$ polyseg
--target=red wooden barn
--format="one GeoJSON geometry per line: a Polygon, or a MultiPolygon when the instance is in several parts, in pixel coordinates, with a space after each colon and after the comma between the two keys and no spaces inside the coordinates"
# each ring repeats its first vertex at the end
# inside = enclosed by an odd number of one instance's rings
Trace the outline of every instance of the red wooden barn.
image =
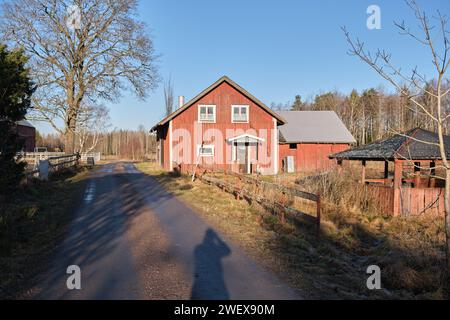
{"type": "MultiPolygon", "coordinates": [[[[311,113],[299,113],[301,121],[289,113],[275,112],[232,80],[224,76],[157,124],[151,130],[157,134],[158,148],[157,154],[160,164],[167,170],[178,168],[185,170],[197,166],[231,170],[236,172],[245,173],[278,174],[283,157],[293,154],[299,164],[298,168],[317,168],[332,162],[327,158],[330,154],[345,150],[354,140],[334,113],[324,113],[328,118],[332,117],[332,122],[316,123],[319,127],[312,133],[310,129],[306,131],[312,134],[317,133],[316,137],[307,141],[303,140],[304,135],[293,141],[286,141],[290,143],[298,143],[301,147],[294,153],[286,142],[279,142],[280,133],[289,132],[298,126],[310,127],[311,113]],[[321,135],[321,125],[327,125],[336,129],[345,139],[339,142],[333,134],[325,140],[321,135]],[[288,115],[293,123],[285,123],[284,114],[288,115]]],[[[336,134],[336,130],[329,133],[336,134]]]]}
{"type": "Polygon", "coordinates": [[[336,163],[329,159],[329,155],[349,149],[350,145],[356,143],[355,139],[334,111],[279,111],[278,113],[288,122],[279,127],[280,132],[279,137],[280,144],[279,149],[280,168],[287,172],[290,166],[288,157],[292,157],[293,169],[296,171],[316,171],[329,169],[336,163]]]}
{"type": "Polygon", "coordinates": [[[36,134],[36,130],[34,126],[28,121],[27,120],[23,120],[16,123],[16,131],[19,137],[23,142],[23,151],[28,152],[33,152],[35,148],[36,134]]]}
{"type": "Polygon", "coordinates": [[[152,128],[157,133],[159,162],[167,170],[172,170],[176,167],[198,165],[221,169],[225,169],[245,173],[259,172],[263,174],[278,174],[278,126],[285,123],[284,119],[228,77],[224,76],[210,86],[152,128]]]}

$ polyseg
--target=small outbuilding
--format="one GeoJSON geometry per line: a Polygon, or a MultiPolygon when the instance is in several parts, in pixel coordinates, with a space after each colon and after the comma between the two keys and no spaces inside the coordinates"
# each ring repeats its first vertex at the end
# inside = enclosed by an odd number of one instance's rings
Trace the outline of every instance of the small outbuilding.
{"type": "Polygon", "coordinates": [[[317,171],[330,169],[336,162],[329,159],[329,155],[349,149],[356,141],[337,114],[333,111],[276,111],[287,121],[284,125],[279,126],[279,158],[280,168],[284,168],[284,171],[289,171],[290,163],[294,163],[295,171],[317,171]]]}
{"type": "MultiPolygon", "coordinates": [[[[344,161],[357,161],[361,163],[361,176],[360,183],[367,185],[371,194],[380,199],[380,209],[383,213],[396,216],[403,215],[416,215],[425,213],[442,214],[444,210],[444,199],[443,189],[445,182],[436,171],[442,160],[438,144],[439,140],[436,133],[419,128],[416,128],[401,134],[397,134],[389,138],[341,152],[330,156],[330,159],[336,159],[341,166],[344,161]],[[367,163],[371,161],[384,163],[383,177],[367,177],[366,172],[367,163]],[[390,163],[393,163],[393,175],[390,169],[390,163]]],[[[450,137],[445,135],[444,140],[446,155],[450,158],[450,137]]]]}

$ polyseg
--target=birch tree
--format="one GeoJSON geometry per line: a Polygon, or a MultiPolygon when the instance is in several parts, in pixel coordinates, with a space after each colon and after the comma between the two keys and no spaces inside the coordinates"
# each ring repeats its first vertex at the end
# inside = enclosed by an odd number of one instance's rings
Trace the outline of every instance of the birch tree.
{"type": "Polygon", "coordinates": [[[76,130],[76,135],[78,142],[78,146],[77,150],[81,153],[88,153],[93,151],[101,141],[106,133],[109,127],[110,123],[109,110],[104,106],[89,106],[81,109],[76,130]]]}
{"type": "Polygon", "coordinates": [[[448,96],[450,92],[448,86],[448,71],[450,63],[450,47],[449,36],[450,32],[448,25],[449,17],[439,12],[432,18],[421,8],[415,0],[407,0],[406,3],[413,12],[418,23],[418,30],[414,31],[404,22],[394,22],[401,34],[409,37],[416,41],[418,45],[427,47],[434,71],[434,81],[429,82],[416,66],[411,72],[406,73],[403,69],[392,62],[391,56],[387,51],[379,49],[374,53],[369,52],[359,39],[353,40],[344,26],[343,30],[350,48],[349,53],[357,57],[368,65],[382,77],[396,88],[399,93],[407,96],[418,115],[424,116],[432,123],[437,132],[439,142],[434,144],[439,150],[445,182],[444,202],[445,206],[446,259],[446,276],[443,282],[447,296],[449,291],[450,268],[450,164],[444,142],[444,132],[446,124],[450,117],[448,102],[448,96]],[[422,97],[430,97],[428,103],[424,103],[422,97]]]}
{"type": "Polygon", "coordinates": [[[169,78],[164,84],[164,93],[166,116],[169,116],[174,110],[174,93],[173,84],[171,78],[169,78]]]}
{"type": "Polygon", "coordinates": [[[65,137],[66,152],[74,151],[76,143],[75,134],[78,119],[82,106],[86,104],[97,104],[98,99],[109,101],[116,101],[124,90],[131,90],[140,98],[145,98],[150,90],[156,87],[158,80],[155,55],[152,40],[146,32],[144,23],[138,20],[137,13],[138,0],[6,0],[2,5],[2,15],[0,19],[0,37],[11,46],[23,48],[30,57],[31,76],[36,83],[37,89],[32,101],[33,119],[49,122],[55,130],[65,137]]]}

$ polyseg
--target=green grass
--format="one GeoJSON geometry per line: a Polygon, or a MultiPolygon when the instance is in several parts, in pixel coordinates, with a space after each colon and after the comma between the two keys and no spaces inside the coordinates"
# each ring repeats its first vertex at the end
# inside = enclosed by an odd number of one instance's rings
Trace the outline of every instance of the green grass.
{"type": "Polygon", "coordinates": [[[9,195],[7,200],[0,204],[0,299],[9,299],[26,298],[29,290],[33,287],[37,275],[44,270],[54,248],[61,239],[71,218],[71,214],[77,198],[81,196],[84,186],[84,182],[88,174],[88,170],[83,168],[54,175],[48,182],[44,182],[36,180],[25,186],[13,194],[9,195]]]}

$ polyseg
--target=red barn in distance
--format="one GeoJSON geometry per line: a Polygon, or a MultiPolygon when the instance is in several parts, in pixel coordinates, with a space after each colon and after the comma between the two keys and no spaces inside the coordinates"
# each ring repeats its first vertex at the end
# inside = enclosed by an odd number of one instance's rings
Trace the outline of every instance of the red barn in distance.
{"type": "MultiPolygon", "coordinates": [[[[328,159],[329,154],[344,150],[355,141],[344,126],[343,134],[347,137],[342,141],[321,141],[320,135],[313,141],[291,141],[297,143],[304,143],[300,149],[301,153],[294,153],[289,148],[285,151],[286,141],[280,139],[284,139],[283,131],[291,132],[291,128],[303,126],[305,122],[297,123],[291,113],[285,113],[292,118],[292,123],[286,119],[283,112],[275,112],[228,77],[224,76],[177,110],[155,125],[150,131],[156,132],[158,149],[157,153],[159,162],[166,170],[173,170],[178,167],[185,171],[197,165],[216,169],[223,169],[241,173],[279,174],[284,157],[293,156],[296,163],[296,170],[311,169],[316,169],[329,166],[333,162],[328,159]]],[[[310,124],[309,113],[295,112],[308,118],[306,126],[310,124]]],[[[333,113],[336,118],[331,117],[343,126],[339,118],[333,113]]],[[[325,129],[319,127],[317,133],[325,129]]]]}
{"type": "Polygon", "coordinates": [[[26,120],[21,120],[23,121],[18,121],[16,124],[16,131],[20,139],[21,139],[24,144],[23,145],[23,151],[26,152],[34,152],[36,143],[36,130],[34,126],[28,121],[26,120]]]}

